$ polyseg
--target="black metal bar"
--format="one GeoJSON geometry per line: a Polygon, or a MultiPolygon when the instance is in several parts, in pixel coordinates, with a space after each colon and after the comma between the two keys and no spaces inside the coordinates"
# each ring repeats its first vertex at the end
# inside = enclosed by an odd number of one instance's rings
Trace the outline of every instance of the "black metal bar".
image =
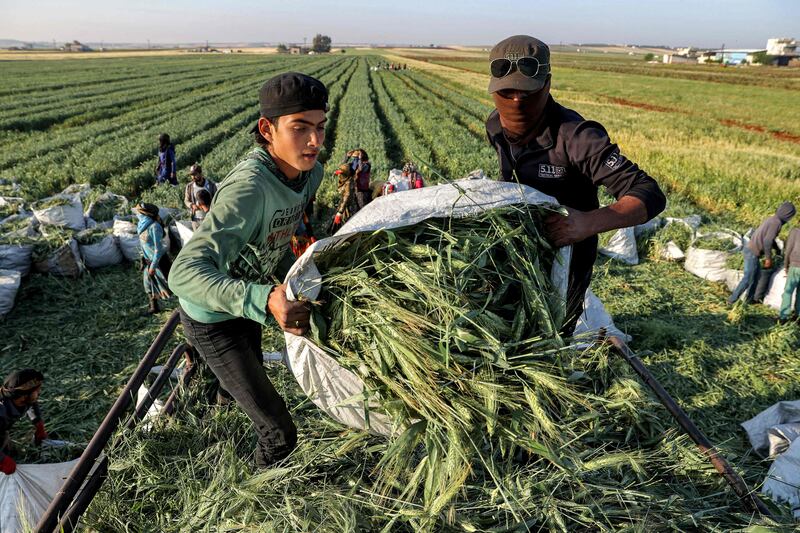
{"type": "Polygon", "coordinates": [[[92,467],[118,425],[130,404],[132,395],[144,381],[150,370],[176,328],[179,321],[179,310],[175,309],[146,353],[135,371],[89,443],[78,462],[65,480],[61,488],[37,524],[36,531],[40,533],[44,533],[53,531],[61,515],[66,511],[92,467]]]}
{"type": "MultiPolygon", "coordinates": [[[[77,526],[78,521],[85,511],[102,485],[106,475],[108,462],[107,456],[104,455],[97,463],[97,468],[90,472],[89,476],[81,489],[61,519],[55,530],[66,533],[71,533],[77,526]]],[[[173,351],[150,388],[148,390],[148,395],[137,407],[133,415],[126,424],[126,429],[132,429],[146,414],[166,384],[180,357],[186,350],[186,344],[180,344],[173,351]]]]}
{"type": "Polygon", "coordinates": [[[163,413],[171,417],[176,409],[177,397],[179,390],[188,388],[190,382],[197,369],[197,363],[192,362],[185,372],[183,376],[182,375],[181,385],[173,390],[164,405],[163,413]]]}
{"type": "Polygon", "coordinates": [[[771,513],[764,503],[748,488],[746,483],[732,467],[725,458],[720,455],[714,446],[706,436],[692,421],[684,411],[656,379],[633,351],[619,338],[611,336],[607,338],[620,356],[628,363],[644,382],[656,395],[659,400],[682,428],[709,459],[715,468],[725,479],[749,511],[756,511],[766,517],[773,518],[771,513]]]}
{"type": "Polygon", "coordinates": [[[80,518],[88,507],[105,480],[107,475],[108,459],[104,454],[96,463],[96,467],[91,472],[69,508],[68,508],[56,529],[57,531],[72,532],[77,525],[80,518]]]}
{"type": "Polygon", "coordinates": [[[152,385],[148,390],[148,395],[137,407],[133,416],[127,425],[127,429],[132,428],[140,420],[144,417],[168,381],[179,360],[180,356],[186,352],[187,345],[183,343],[175,348],[152,385]]]}

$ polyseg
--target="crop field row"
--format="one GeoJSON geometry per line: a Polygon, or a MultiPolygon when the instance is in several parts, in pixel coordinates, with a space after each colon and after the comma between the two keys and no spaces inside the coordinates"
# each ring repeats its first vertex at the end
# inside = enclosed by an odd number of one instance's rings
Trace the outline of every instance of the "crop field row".
{"type": "MultiPolygon", "coordinates": [[[[16,147],[12,142],[8,152],[3,151],[7,165],[0,173],[5,177],[16,177],[23,186],[23,193],[34,199],[60,190],[68,183],[87,182],[97,185],[108,185],[114,191],[135,197],[150,177],[157,135],[166,130],[178,146],[178,164],[184,167],[193,163],[218,141],[247,122],[256,118],[257,110],[253,104],[259,83],[271,74],[287,68],[290,63],[277,62],[254,66],[250,65],[233,75],[226,71],[197,88],[191,77],[182,82],[182,92],[177,90],[175,98],[160,99],[151,106],[115,107],[117,116],[105,118],[85,127],[52,128],[42,135],[32,138],[26,135],[16,147]]],[[[304,66],[310,73],[322,76],[339,62],[323,59],[304,66]]],[[[112,96],[109,107],[117,106],[112,96]]]]}

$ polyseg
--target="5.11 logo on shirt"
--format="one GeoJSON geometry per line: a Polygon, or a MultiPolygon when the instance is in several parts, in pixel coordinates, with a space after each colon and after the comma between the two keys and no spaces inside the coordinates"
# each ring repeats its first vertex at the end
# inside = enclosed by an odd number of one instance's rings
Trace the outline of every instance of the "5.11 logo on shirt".
{"type": "Polygon", "coordinates": [[[539,165],[538,178],[544,178],[555,179],[564,177],[567,173],[566,167],[551,164],[547,164],[541,163],[539,165]]]}

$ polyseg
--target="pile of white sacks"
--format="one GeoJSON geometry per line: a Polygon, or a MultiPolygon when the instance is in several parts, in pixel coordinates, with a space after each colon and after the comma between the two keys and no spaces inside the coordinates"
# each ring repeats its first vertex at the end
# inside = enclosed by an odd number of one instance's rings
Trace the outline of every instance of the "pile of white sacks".
{"type": "MultiPolygon", "coordinates": [[[[670,241],[659,247],[659,255],[664,259],[683,263],[685,270],[705,280],[723,283],[732,291],[743,277],[743,271],[728,267],[732,255],[741,254],[743,248],[749,241],[752,229],[743,235],[728,229],[703,232],[701,225],[701,218],[698,214],[683,218],[657,217],[646,223],[638,226],[620,229],[611,238],[605,246],[599,249],[599,253],[628,264],[634,265],[639,263],[637,240],[653,238],[661,230],[671,224],[679,224],[691,229],[692,242],[684,251],[677,243],[670,241]],[[710,238],[730,240],[730,248],[725,251],[704,248],[703,243],[710,238]]],[[[780,309],[782,295],[786,281],[786,271],[780,268],[772,277],[764,304],[776,309],[780,309]]],[[[776,239],[776,243],[781,250],[784,244],[780,239],[776,239]]]]}
{"type": "MultiPolygon", "coordinates": [[[[0,220],[0,319],[12,309],[22,279],[31,271],[67,277],[78,277],[87,269],[96,269],[115,265],[126,261],[135,262],[142,256],[136,226],[136,220],[125,197],[108,192],[102,194],[93,201],[87,201],[91,190],[89,184],[72,185],[55,196],[41,200],[28,206],[20,198],[0,197],[0,207],[13,203],[19,206],[17,213],[0,220]],[[34,251],[37,242],[46,238],[52,232],[65,230],[71,235],[62,246],[35,260],[34,251]],[[87,244],[79,244],[83,232],[93,231],[106,230],[106,235],[87,244]],[[118,208],[114,211],[97,208],[103,203],[111,200],[118,208]],[[55,198],[62,200],[61,205],[36,208],[55,198]],[[97,220],[91,216],[99,214],[105,219],[97,220]]],[[[191,235],[191,225],[177,220],[183,210],[163,208],[160,216],[171,225],[166,237],[168,247],[171,233],[182,243],[191,235]]]]}

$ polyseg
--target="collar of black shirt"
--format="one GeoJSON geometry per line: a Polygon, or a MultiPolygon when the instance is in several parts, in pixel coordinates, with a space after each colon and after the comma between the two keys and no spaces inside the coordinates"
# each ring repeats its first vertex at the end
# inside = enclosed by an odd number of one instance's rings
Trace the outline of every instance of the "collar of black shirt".
{"type": "MultiPolygon", "coordinates": [[[[553,111],[556,105],[551,95],[545,107],[545,117],[543,131],[527,144],[525,148],[533,150],[546,150],[552,148],[554,143],[552,133],[553,111]]],[[[495,143],[499,143],[506,147],[511,145],[504,135],[498,111],[495,109],[490,115],[487,121],[487,131],[495,143]]]]}

